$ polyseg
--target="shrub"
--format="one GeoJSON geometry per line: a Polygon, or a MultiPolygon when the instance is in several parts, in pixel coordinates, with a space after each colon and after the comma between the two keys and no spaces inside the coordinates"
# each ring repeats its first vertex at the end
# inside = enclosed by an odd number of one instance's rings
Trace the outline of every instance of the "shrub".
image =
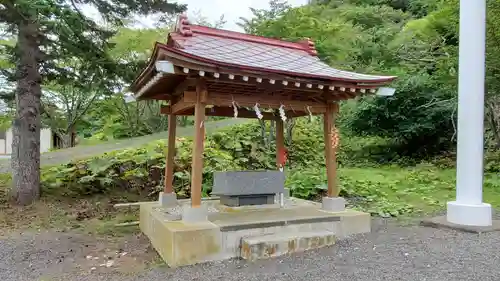
{"type": "MultiPolygon", "coordinates": [[[[42,176],[42,189],[47,194],[55,194],[74,197],[108,193],[112,191],[120,191],[133,192],[147,197],[152,195],[162,188],[165,164],[166,146],[166,140],[158,140],[141,147],[108,153],[101,156],[72,162],[66,164],[43,169],[42,176]]],[[[216,132],[206,138],[204,151],[203,190],[205,194],[209,194],[211,190],[212,176],[214,171],[234,170],[256,170],[275,169],[275,144],[264,145],[260,132],[260,126],[258,122],[253,122],[235,126],[216,132]]],[[[324,148],[322,128],[318,120],[310,122],[305,119],[299,119],[294,129],[293,140],[289,147],[289,168],[298,169],[305,167],[324,167],[324,148]]],[[[376,155],[382,150],[377,147],[385,142],[381,139],[371,138],[367,139],[343,137],[338,157],[341,166],[374,165],[367,156],[376,155]]],[[[188,138],[177,139],[175,163],[174,187],[180,197],[189,197],[190,185],[192,148],[192,140],[188,138]]]]}

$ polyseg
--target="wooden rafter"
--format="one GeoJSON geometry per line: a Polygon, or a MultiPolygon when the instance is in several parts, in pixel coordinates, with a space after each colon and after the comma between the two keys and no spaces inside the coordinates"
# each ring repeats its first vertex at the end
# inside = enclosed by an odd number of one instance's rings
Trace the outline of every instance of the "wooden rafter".
{"type": "MultiPolygon", "coordinates": [[[[221,107],[214,106],[205,108],[205,116],[230,117],[234,117],[234,111],[232,107],[221,107]]],[[[255,112],[251,110],[244,108],[238,108],[237,118],[245,118],[256,119],[258,118],[255,112]]],[[[311,114],[309,112],[297,111],[286,111],[286,116],[289,118],[307,116],[311,114]]],[[[270,112],[261,112],[263,116],[262,120],[276,120],[280,118],[278,114],[274,114],[270,112]]],[[[161,114],[166,115],[172,114],[172,110],[170,106],[166,105],[161,107],[161,114]]],[[[176,115],[183,116],[194,116],[194,108],[190,108],[176,115]]]]}
{"type": "MultiPolygon", "coordinates": [[[[195,103],[196,102],[187,102],[181,97],[177,102],[173,103],[170,107],[170,111],[168,114],[180,115],[185,111],[194,107],[195,103]]],[[[163,112],[164,111],[160,112],[163,113],[163,112]]]]}
{"type": "MultiPolygon", "coordinates": [[[[313,113],[322,113],[326,111],[326,106],[324,103],[311,101],[303,101],[290,99],[286,99],[286,97],[276,97],[263,95],[257,96],[258,95],[244,96],[241,95],[233,96],[225,94],[210,92],[206,100],[206,104],[217,106],[223,106],[227,107],[232,106],[234,101],[238,107],[252,107],[257,104],[263,108],[279,109],[282,105],[287,110],[298,111],[303,112],[308,111],[307,108],[313,113]]],[[[195,102],[196,96],[194,92],[185,92],[183,98],[184,102],[189,103],[195,102]]]]}

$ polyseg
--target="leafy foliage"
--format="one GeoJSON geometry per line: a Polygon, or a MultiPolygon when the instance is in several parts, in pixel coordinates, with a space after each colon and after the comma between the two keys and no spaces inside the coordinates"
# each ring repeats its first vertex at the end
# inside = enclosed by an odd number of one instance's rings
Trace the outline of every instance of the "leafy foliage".
{"type": "MultiPolygon", "coordinates": [[[[379,166],[380,163],[387,163],[386,152],[382,148],[386,142],[382,139],[371,139],[343,136],[338,157],[340,165],[338,181],[341,187],[341,195],[348,199],[350,206],[382,216],[399,216],[418,211],[426,211],[441,206],[441,197],[433,199],[432,193],[436,190],[444,190],[443,196],[453,195],[453,177],[447,173],[444,179],[436,168],[421,167],[409,169],[395,167],[379,166]]],[[[139,148],[106,154],[100,157],[77,161],[43,170],[43,192],[50,196],[79,198],[101,194],[105,195],[121,193],[125,196],[136,195],[143,198],[153,199],[157,192],[162,189],[166,150],[166,141],[160,140],[139,148]]],[[[275,168],[275,151],[266,147],[260,135],[258,121],[219,131],[208,136],[205,143],[203,179],[203,193],[208,196],[211,191],[213,172],[228,170],[258,170],[275,168]]],[[[299,119],[294,130],[294,138],[290,148],[290,158],[286,172],[286,184],[293,196],[313,200],[321,198],[326,189],[326,174],[324,166],[324,147],[322,143],[322,133],[319,120],[299,119]]],[[[188,139],[178,139],[176,147],[174,186],[179,197],[189,197],[192,149],[192,141],[188,139]]]]}
{"type": "Polygon", "coordinates": [[[66,85],[85,90],[87,85],[94,85],[95,77],[104,78],[99,80],[100,90],[111,92],[123,86],[122,79],[129,69],[126,63],[114,60],[108,53],[111,45],[109,40],[114,34],[116,28],[124,25],[123,19],[135,14],[144,16],[150,14],[161,13],[167,16],[185,10],[185,6],[165,1],[95,0],[71,0],[67,1],[45,0],[5,0],[0,7],[0,24],[11,38],[18,37],[15,46],[2,42],[2,59],[7,57],[16,69],[0,69],[0,74],[9,81],[17,83],[15,98],[16,104],[16,113],[13,125],[13,151],[17,152],[12,155],[13,181],[12,198],[14,202],[23,205],[30,204],[40,196],[40,151],[39,142],[41,123],[41,110],[42,82],[52,82],[59,85],[66,85]],[[89,5],[97,10],[101,17],[107,25],[100,24],[84,15],[80,10],[80,5],[89,5]],[[67,61],[76,62],[78,69],[66,65],[67,61]]]}
{"type": "Polygon", "coordinates": [[[424,0],[403,1],[381,0],[365,0],[331,1],[317,0],[308,5],[294,8],[284,5],[279,1],[272,1],[270,10],[253,10],[254,17],[250,19],[243,19],[241,25],[249,32],[260,35],[283,38],[289,40],[300,40],[308,37],[315,41],[320,58],[334,67],[368,73],[383,73],[395,75],[399,77],[394,86],[397,90],[396,95],[390,98],[364,98],[355,106],[349,109],[349,115],[343,118],[343,128],[361,136],[379,136],[392,139],[392,144],[399,144],[395,152],[410,157],[419,157],[433,155],[450,149],[454,144],[456,109],[456,85],[458,22],[457,1],[451,0],[440,2],[424,0]]]}

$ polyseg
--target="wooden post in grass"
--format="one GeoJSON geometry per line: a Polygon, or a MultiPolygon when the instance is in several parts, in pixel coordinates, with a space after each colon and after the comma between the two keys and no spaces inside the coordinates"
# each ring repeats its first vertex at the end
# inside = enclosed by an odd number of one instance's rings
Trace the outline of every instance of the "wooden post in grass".
{"type": "Polygon", "coordinates": [[[204,123],[205,117],[205,111],[207,95],[207,88],[204,80],[199,80],[196,86],[196,102],[194,108],[195,119],[194,128],[195,132],[194,137],[192,161],[191,190],[191,207],[200,207],[201,205],[202,179],[203,163],[204,137],[205,133],[204,134],[205,127],[204,123]]]}
{"type": "Polygon", "coordinates": [[[335,122],[339,109],[338,103],[328,102],[327,105],[326,111],[324,114],[324,133],[325,151],[325,155],[327,174],[328,189],[327,193],[327,197],[337,197],[339,194],[339,190],[337,184],[337,179],[336,148],[333,143],[334,133],[334,128],[335,122]]]}
{"type": "Polygon", "coordinates": [[[168,117],[168,139],[167,156],[166,161],[165,174],[164,193],[168,194],[174,192],[173,185],[174,166],[175,148],[176,131],[177,119],[176,115],[170,114],[168,117]]]}

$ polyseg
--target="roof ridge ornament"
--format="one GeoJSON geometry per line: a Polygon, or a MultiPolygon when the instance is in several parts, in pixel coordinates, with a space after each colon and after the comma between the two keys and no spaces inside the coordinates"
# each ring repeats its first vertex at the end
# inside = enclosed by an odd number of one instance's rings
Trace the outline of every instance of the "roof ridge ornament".
{"type": "Polygon", "coordinates": [[[180,15],[179,14],[177,21],[175,29],[175,31],[184,36],[188,37],[193,35],[191,28],[190,23],[186,14],[184,13],[180,15]]]}
{"type": "Polygon", "coordinates": [[[306,39],[297,42],[306,48],[305,51],[314,56],[317,56],[318,53],[315,47],[315,42],[309,38],[304,38],[306,39]]]}

